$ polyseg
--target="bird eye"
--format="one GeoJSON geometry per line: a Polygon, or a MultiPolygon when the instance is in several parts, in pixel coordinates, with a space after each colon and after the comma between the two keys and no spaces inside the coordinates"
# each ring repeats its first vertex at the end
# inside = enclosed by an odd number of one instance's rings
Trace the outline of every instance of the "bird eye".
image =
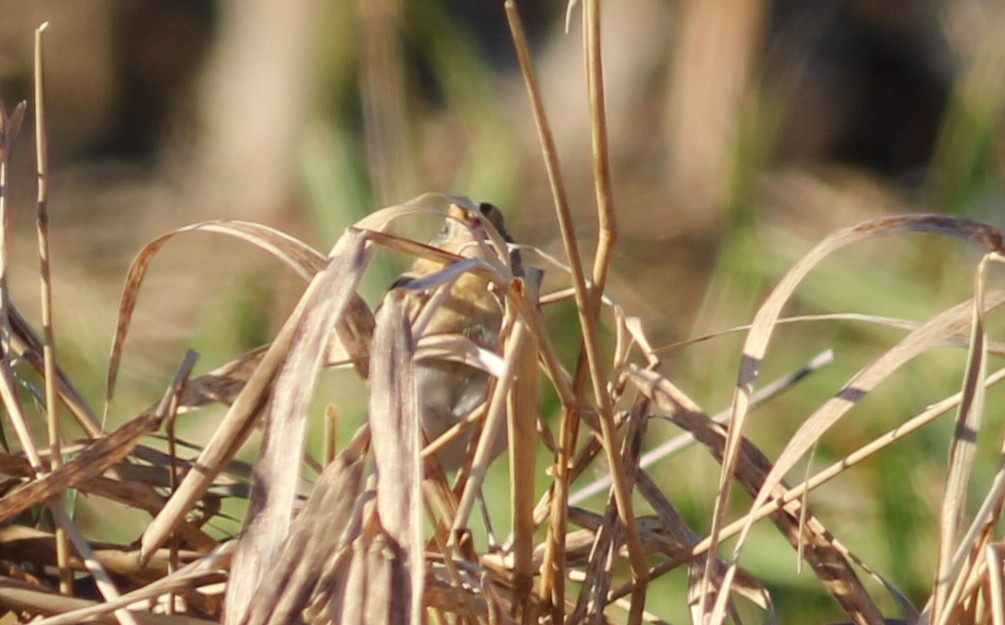
{"type": "Polygon", "coordinates": [[[504,232],[503,216],[501,210],[494,205],[486,202],[483,202],[478,205],[479,210],[484,217],[496,227],[500,232],[504,232]]]}

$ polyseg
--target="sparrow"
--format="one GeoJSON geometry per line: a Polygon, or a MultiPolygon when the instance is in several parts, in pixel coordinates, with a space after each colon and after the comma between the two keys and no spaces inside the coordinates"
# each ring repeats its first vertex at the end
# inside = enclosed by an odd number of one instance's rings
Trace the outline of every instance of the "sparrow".
{"type": "MultiPolygon", "coordinates": [[[[503,305],[490,280],[465,270],[451,281],[427,288],[423,280],[444,270],[444,263],[419,257],[389,288],[405,290],[403,300],[416,338],[440,335],[460,335],[480,348],[498,352],[499,333],[503,322],[503,305]]],[[[451,359],[431,356],[415,360],[415,379],[421,422],[427,441],[433,441],[474,412],[487,401],[491,383],[490,374],[480,368],[451,359]]],[[[463,258],[493,260],[498,264],[499,252],[490,242],[489,228],[494,228],[507,244],[513,242],[505,230],[501,210],[490,203],[466,204],[459,200],[450,204],[444,226],[427,244],[463,258]]],[[[439,450],[436,455],[444,470],[455,470],[464,462],[471,435],[467,431],[439,450]]],[[[515,276],[521,273],[518,253],[511,251],[509,265],[515,276]]],[[[492,456],[498,455],[505,446],[505,436],[498,436],[492,456]]]]}

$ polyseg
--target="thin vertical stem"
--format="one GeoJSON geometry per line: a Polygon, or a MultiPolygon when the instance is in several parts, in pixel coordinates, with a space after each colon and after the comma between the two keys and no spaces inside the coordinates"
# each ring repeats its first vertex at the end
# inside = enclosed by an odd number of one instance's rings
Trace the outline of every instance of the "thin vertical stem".
{"type": "MultiPolygon", "coordinates": [[[[46,21],[35,30],[34,49],[34,73],[35,77],[34,96],[37,185],[37,202],[36,221],[40,262],[41,295],[41,310],[44,338],[43,349],[44,395],[47,414],[50,455],[50,470],[54,471],[62,466],[61,437],[61,424],[58,411],[56,358],[52,311],[51,261],[48,228],[48,165],[44,81],[44,55],[43,34],[49,25],[46,21]]],[[[61,526],[56,526],[56,552],[60,592],[65,595],[72,595],[72,574],[69,564],[69,542],[65,529],[61,526]]],[[[64,508],[62,493],[51,501],[52,506],[64,508]]]]}
{"type": "MultiPolygon", "coordinates": [[[[550,603],[552,622],[561,625],[565,617],[565,557],[567,518],[567,509],[572,451],[575,443],[575,425],[578,419],[577,397],[564,397],[559,444],[556,454],[547,545],[542,569],[541,600],[550,603]]],[[[513,0],[506,0],[505,7],[509,26],[537,126],[545,164],[572,275],[576,283],[577,304],[585,290],[581,261],[554,141],[544,108],[530,58],[529,48],[521,20],[513,0]]]]}
{"type": "Polygon", "coordinates": [[[599,232],[598,246],[593,269],[593,287],[594,315],[599,314],[599,304],[606,282],[611,252],[618,238],[610,170],[609,147],[606,114],[606,99],[604,85],[600,32],[600,10],[597,0],[587,0],[584,5],[586,67],[590,110],[594,182],[597,205],[599,232]]]}
{"type": "MultiPolygon", "coordinates": [[[[617,232],[612,198],[600,38],[600,13],[599,0],[586,0],[584,4],[584,27],[587,81],[590,106],[595,188],[599,223],[599,241],[594,263],[592,297],[585,298],[586,310],[582,312],[595,324],[599,315],[600,303],[608,271],[611,250],[617,239],[617,232]]],[[[620,521],[623,525],[628,553],[634,579],[642,587],[648,576],[648,567],[636,528],[629,486],[626,482],[619,444],[613,418],[611,401],[600,357],[596,333],[585,333],[586,353],[599,412],[605,453],[611,472],[620,521]]],[[[633,621],[642,613],[633,609],[633,621]]]]}
{"type": "MultiPolygon", "coordinates": [[[[591,297],[582,263],[553,137],[550,131],[530,57],[525,35],[513,0],[507,0],[505,7],[519,62],[534,113],[567,257],[570,265],[586,360],[597,406],[606,457],[611,472],[620,521],[624,528],[633,574],[638,579],[644,579],[647,568],[635,526],[629,489],[625,479],[613,417],[613,409],[601,358],[591,297]]],[[[568,494],[568,466],[575,437],[567,434],[575,431],[575,423],[578,418],[577,405],[565,405],[563,409],[563,426],[555,471],[555,483],[549,545],[545,560],[545,589],[550,588],[554,621],[561,623],[564,593],[561,587],[564,582],[564,550],[565,512],[568,494]]],[[[604,245],[601,276],[606,276],[606,259],[612,239],[604,245]]],[[[599,38],[599,18],[594,18],[594,37],[599,38]]],[[[611,213],[609,200],[604,199],[608,216],[601,218],[609,222],[611,213]]],[[[608,189],[609,177],[605,174],[600,186],[608,189]]],[[[607,136],[603,129],[598,136],[607,136]]],[[[595,55],[599,55],[599,48],[595,48],[595,55]]]]}

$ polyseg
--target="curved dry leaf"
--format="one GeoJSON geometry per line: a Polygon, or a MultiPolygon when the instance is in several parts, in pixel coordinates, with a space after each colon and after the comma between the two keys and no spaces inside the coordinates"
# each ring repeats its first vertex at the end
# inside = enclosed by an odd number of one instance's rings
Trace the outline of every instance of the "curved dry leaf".
{"type": "MultiPolygon", "coordinates": [[[[794,371],[780,377],[758,390],[755,394],[754,405],[761,405],[793,387],[808,376],[833,362],[833,351],[825,350],[794,371]]],[[[690,433],[685,432],[675,437],[668,439],[644,453],[640,458],[640,467],[645,469],[697,443],[697,439],[690,433]]],[[[577,488],[569,497],[569,505],[577,505],[607,489],[611,484],[611,478],[605,475],[577,488]]],[[[720,424],[726,424],[731,412],[727,409],[710,416],[713,421],[720,424]]],[[[632,378],[632,371],[628,369],[628,379],[632,378]]],[[[664,418],[659,415],[651,415],[651,418],[664,418]]]]}
{"type": "Polygon", "coordinates": [[[456,361],[484,371],[498,378],[503,374],[505,363],[503,358],[493,351],[480,347],[466,337],[456,334],[424,335],[419,341],[414,355],[417,360],[427,359],[456,361]]]}
{"type": "Polygon", "coordinates": [[[215,477],[232,458],[249,434],[257,416],[263,408],[272,388],[277,372],[287,356],[294,338],[301,329],[302,318],[308,303],[312,300],[315,291],[332,280],[332,275],[347,271],[353,280],[358,280],[362,270],[352,259],[362,259],[363,239],[362,233],[351,229],[340,240],[341,244],[323,272],[318,274],[308,287],[297,307],[286,322],[249,379],[230,407],[197,460],[200,470],[189,472],[157,516],[146,529],[141,540],[141,556],[160,547],[212,483],[215,477]]]}
{"type": "Polygon", "coordinates": [[[188,382],[183,390],[178,408],[178,415],[214,403],[230,405],[239,393],[260,363],[269,346],[263,346],[250,351],[188,382]]]}
{"type": "Polygon", "coordinates": [[[253,489],[244,527],[239,541],[227,590],[227,623],[236,624],[241,621],[270,565],[275,559],[287,535],[292,521],[301,465],[297,460],[304,445],[307,413],[327,350],[329,336],[347,307],[365,268],[362,235],[350,230],[336,247],[329,263],[317,273],[282,331],[291,333],[288,342],[277,341],[274,346],[286,344],[281,364],[266,391],[270,397],[261,457],[255,466],[253,489]]]}
{"type": "Polygon", "coordinates": [[[142,283],[150,264],[160,249],[176,236],[194,232],[205,232],[219,234],[247,242],[269,253],[291,268],[305,280],[309,280],[325,263],[325,257],[298,240],[278,230],[259,224],[240,221],[211,221],[190,225],[159,236],[145,245],[133,260],[127,273],[119,306],[118,318],[106,375],[105,410],[107,414],[115,387],[123,348],[142,283]]]}
{"type": "MultiPolygon", "coordinates": [[[[858,400],[870,392],[902,366],[923,352],[944,342],[946,338],[959,332],[970,322],[972,302],[967,301],[939,314],[909,334],[896,345],[858,372],[845,387],[808,417],[793,436],[779,456],[752,508],[758,508],[767,498],[767,490],[774,488],[819,439],[821,435],[850,410],[858,400]]],[[[987,307],[994,308],[1005,304],[1005,291],[1000,291],[988,298],[987,307]]]]}
{"type": "MultiPolygon", "coordinates": [[[[776,326],[817,322],[842,321],[859,322],[877,326],[906,331],[911,331],[919,327],[921,323],[913,320],[858,313],[824,313],[780,318],[776,322],[776,326]]],[[[748,324],[729,328],[654,348],[654,352],[658,354],[679,350],[700,343],[731,334],[749,331],[752,326],[748,324]]],[[[970,340],[964,333],[959,333],[946,342],[947,346],[967,348],[970,340]]],[[[989,343],[989,353],[997,355],[1005,355],[1005,343],[989,343]]]]}
{"type": "MultiPolygon", "coordinates": [[[[0,529],[0,545],[8,561],[23,562],[31,562],[47,566],[56,566],[56,534],[22,525],[10,524],[0,529]]],[[[112,544],[92,542],[91,545],[101,565],[111,573],[131,580],[152,581],[168,574],[170,563],[167,550],[163,550],[146,565],[141,565],[136,557],[135,549],[122,547],[112,544]]],[[[182,550],[177,553],[180,563],[187,563],[197,560],[201,555],[198,551],[182,550]]],[[[69,563],[72,568],[79,571],[87,570],[84,563],[77,554],[71,554],[69,563]]]]}
{"type": "MultiPolygon", "coordinates": [[[[163,577],[111,600],[100,603],[89,602],[64,604],[55,615],[35,622],[47,625],[69,625],[77,623],[94,621],[113,612],[143,601],[153,601],[170,592],[192,590],[204,585],[218,584],[226,579],[224,562],[229,560],[233,543],[225,543],[212,552],[163,577]]],[[[129,614],[137,623],[155,625],[203,625],[216,622],[181,614],[169,615],[130,610],[129,614]]],[[[63,600],[68,598],[58,594],[63,600]]]]}
{"type": "Polygon", "coordinates": [[[950,453],[949,471],[940,514],[938,564],[930,609],[932,622],[941,624],[948,622],[952,602],[947,599],[963,561],[952,557],[959,548],[959,526],[964,517],[969,483],[976,451],[976,438],[983,415],[985,383],[987,376],[987,351],[988,343],[984,322],[984,306],[988,264],[1002,260],[1001,255],[993,252],[984,256],[978,267],[976,281],[976,294],[974,298],[972,332],[969,355],[950,453]]]}
{"type": "MultiPolygon", "coordinates": [[[[989,251],[1000,250],[1002,246],[1002,234],[997,229],[977,221],[956,217],[937,215],[903,215],[874,220],[839,231],[826,238],[791,268],[769,295],[756,314],[743,348],[742,359],[732,403],[732,411],[725,455],[720,478],[720,493],[716,499],[711,534],[714,551],[718,545],[718,533],[723,523],[726,506],[730,496],[730,486],[753,392],[753,386],[775,326],[782,309],[805,276],[824,259],[839,250],[855,243],[878,237],[904,232],[926,232],[948,235],[978,243],[989,251]]],[[[757,498],[753,509],[758,508],[767,496],[769,491],[791,467],[780,458],[757,498]]],[[[741,535],[734,550],[734,558],[743,547],[747,533],[746,529],[741,535]]],[[[722,622],[721,602],[711,622],[722,622]]],[[[709,572],[706,568],[706,580],[709,572]]]]}
{"type": "MultiPolygon", "coordinates": [[[[783,505],[800,499],[807,491],[815,489],[893,443],[904,438],[959,405],[963,395],[961,391],[930,406],[920,413],[829,466],[812,477],[790,488],[781,499],[774,499],[765,503],[754,515],[747,515],[723,528],[720,538],[724,540],[739,534],[752,516],[756,520],[763,519],[783,505]]],[[[973,552],[968,546],[978,544],[977,536],[996,523],[1005,494],[1005,481],[1000,470],[991,489],[966,536],[960,541],[961,547],[954,558],[969,558],[973,552]]],[[[845,556],[882,584],[897,602],[908,623],[917,623],[917,610],[899,589],[852,553],[836,542],[834,547],[842,549],[845,556]]],[[[989,387],[1005,380],[1005,368],[993,372],[985,381],[985,386],[989,387]]],[[[706,550],[710,541],[706,540],[696,549],[702,553],[706,550]]],[[[660,565],[656,570],[658,575],[674,567],[660,565]]],[[[651,377],[656,374],[647,372],[651,377]]]]}
{"type": "Polygon", "coordinates": [[[30,507],[41,503],[95,476],[99,475],[123,459],[130,453],[141,437],[157,429],[161,420],[153,415],[143,415],[125,424],[107,436],[96,439],[82,450],[79,455],[65,463],[58,469],[31,481],[12,491],[0,499],[0,520],[8,518],[30,507]]]}
{"type": "MultiPolygon", "coordinates": [[[[794,548],[806,545],[801,554],[837,602],[850,615],[859,615],[863,623],[881,623],[882,616],[834,539],[819,520],[808,511],[803,512],[802,502],[794,501],[771,513],[771,519],[794,548]]],[[[727,437],[726,430],[701,411],[699,406],[668,380],[654,372],[632,366],[630,373],[633,383],[645,394],[670,413],[674,423],[691,432],[722,463],[724,459],[727,437]]],[[[741,439],[734,478],[751,496],[764,491],[767,477],[773,472],[771,463],[761,451],[746,439],[741,439]]],[[[729,564],[714,592],[708,592],[708,583],[718,575],[713,569],[713,559],[707,560],[700,595],[707,598],[701,608],[707,612],[713,596],[716,600],[712,609],[714,617],[725,615],[732,592],[732,584],[739,571],[735,558],[729,564]]],[[[756,509],[743,519],[746,527],[752,524],[756,518],[756,509]]],[[[781,497],[785,491],[777,484],[770,494],[781,497]]],[[[709,544],[716,544],[710,536],[709,544]]]]}

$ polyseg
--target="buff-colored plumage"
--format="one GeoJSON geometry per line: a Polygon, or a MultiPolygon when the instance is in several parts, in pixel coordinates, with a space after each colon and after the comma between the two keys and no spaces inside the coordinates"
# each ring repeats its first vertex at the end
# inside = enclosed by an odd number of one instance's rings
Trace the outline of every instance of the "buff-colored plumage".
{"type": "MultiPolygon", "coordinates": [[[[470,272],[466,272],[457,277],[444,294],[419,290],[409,290],[404,298],[412,323],[423,336],[447,334],[464,336],[481,348],[497,350],[502,317],[501,303],[490,287],[489,281],[470,272]]],[[[432,441],[477,409],[486,400],[490,385],[490,376],[482,370],[453,360],[426,358],[416,362],[416,382],[422,422],[428,440],[432,441]]],[[[505,237],[501,213],[497,207],[483,203],[475,209],[452,203],[448,212],[451,217],[428,245],[467,258],[483,258],[495,253],[487,243],[486,226],[473,211],[477,210],[484,220],[490,223],[505,237]]],[[[464,435],[456,439],[436,455],[446,470],[456,469],[463,462],[470,436],[464,435]]],[[[443,270],[443,263],[419,258],[394,286],[412,286],[416,280],[443,270]]],[[[496,454],[504,448],[505,437],[499,436],[496,442],[496,454]]]]}

